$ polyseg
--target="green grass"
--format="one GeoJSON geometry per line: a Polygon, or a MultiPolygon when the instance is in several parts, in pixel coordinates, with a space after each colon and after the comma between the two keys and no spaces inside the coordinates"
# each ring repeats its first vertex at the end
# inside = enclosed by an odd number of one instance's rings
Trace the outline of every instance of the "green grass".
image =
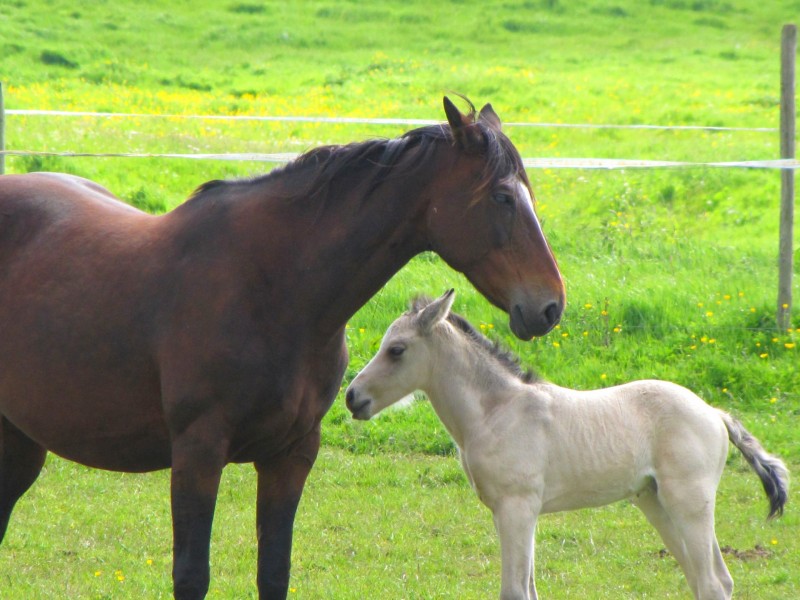
{"type": "MultiPolygon", "coordinates": [[[[442,119],[441,95],[464,92],[479,105],[490,100],[504,121],[776,127],[778,123],[780,27],[800,13],[800,2],[728,0],[595,0],[581,3],[511,0],[488,7],[478,1],[292,2],[97,2],[85,9],[65,0],[16,0],[0,5],[0,68],[6,107],[183,115],[300,115],[442,119]]],[[[351,360],[344,384],[366,363],[413,291],[436,295],[456,286],[456,310],[519,354],[523,362],[554,382],[582,390],[650,376],[679,382],[739,416],[768,449],[783,456],[795,472],[800,466],[800,318],[795,306],[792,331],[774,330],[779,182],[778,171],[691,168],[663,170],[531,169],[541,219],[567,282],[568,306],[559,330],[527,344],[511,337],[505,317],[435,256],[417,257],[352,319],[347,333],[351,360]]],[[[469,598],[493,596],[499,591],[499,558],[489,513],[478,504],[460,472],[451,441],[425,401],[366,423],[352,422],[340,397],[324,422],[322,456],[312,475],[298,516],[293,573],[294,597],[469,598]]],[[[97,472],[51,458],[41,479],[20,504],[0,552],[0,596],[13,599],[52,598],[169,597],[170,550],[167,473],[135,477],[97,472]]],[[[103,119],[9,115],[5,143],[14,150],[150,153],[300,151],[318,145],[400,134],[403,126],[244,122],[173,118],[103,119]]],[[[687,598],[675,561],[660,555],[661,543],[629,504],[547,517],[539,525],[538,583],[541,596],[554,598],[687,598]]],[[[733,454],[719,494],[718,533],[741,598],[792,598],[800,595],[800,528],[791,495],[785,518],[765,525],[766,505],[755,478],[733,454]]],[[[623,158],[703,162],[777,158],[777,133],[539,128],[507,128],[523,157],[623,158]]],[[[206,179],[261,174],[273,165],[254,162],[9,156],[7,171],[58,170],[90,177],[142,209],[157,213],[173,208],[206,179]]],[[[254,597],[254,474],[246,467],[230,467],[223,482],[212,550],[212,598],[254,597]]]]}
{"type": "MultiPolygon", "coordinates": [[[[499,551],[489,512],[477,502],[455,459],[384,451],[368,457],[328,447],[322,451],[299,510],[295,536],[292,598],[355,600],[380,594],[391,598],[486,598],[499,594],[499,551]]],[[[50,459],[42,477],[17,510],[2,551],[0,583],[4,598],[39,599],[170,598],[171,549],[167,474],[123,475],[87,469],[58,459],[50,459]]],[[[543,516],[537,529],[537,586],[542,597],[607,599],[634,598],[688,598],[688,593],[674,559],[663,552],[663,544],[638,511],[626,502],[606,508],[543,516]]],[[[799,519],[791,510],[781,521],[764,522],[767,506],[756,476],[736,457],[725,472],[718,496],[717,533],[737,588],[737,599],[778,600],[796,597],[800,591],[796,577],[799,519]]],[[[256,556],[253,542],[255,479],[251,467],[234,465],[225,470],[212,541],[212,598],[255,598],[254,568],[256,556]]]]}

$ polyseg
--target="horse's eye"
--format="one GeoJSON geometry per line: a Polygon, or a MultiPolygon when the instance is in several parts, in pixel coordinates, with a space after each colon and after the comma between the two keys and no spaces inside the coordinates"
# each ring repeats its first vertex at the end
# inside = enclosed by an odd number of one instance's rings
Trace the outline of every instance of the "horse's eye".
{"type": "Polygon", "coordinates": [[[509,194],[505,193],[497,193],[492,196],[494,202],[503,205],[509,205],[513,203],[513,196],[509,194]]]}
{"type": "Polygon", "coordinates": [[[405,351],[405,346],[399,345],[389,347],[388,351],[389,355],[393,358],[397,358],[401,356],[405,351]]]}

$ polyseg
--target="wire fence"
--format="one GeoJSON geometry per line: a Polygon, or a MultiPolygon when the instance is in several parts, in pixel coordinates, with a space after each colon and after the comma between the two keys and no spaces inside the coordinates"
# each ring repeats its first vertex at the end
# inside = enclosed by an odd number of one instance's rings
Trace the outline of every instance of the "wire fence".
{"type": "MultiPolygon", "coordinates": [[[[439,124],[439,121],[423,119],[264,115],[211,115],[124,113],[22,109],[5,110],[5,115],[18,116],[90,118],[107,119],[173,119],[225,121],[295,122],[304,123],[357,124],[396,126],[423,126],[439,124]]],[[[702,167],[795,170],[800,168],[800,161],[793,159],[720,161],[715,162],[593,158],[555,158],[528,157],[522,159],[526,168],[539,169],[597,169],[604,170],[702,167]]],[[[287,163],[296,158],[298,153],[138,153],[96,152],[9,150],[0,149],[0,154],[7,156],[32,156],[122,158],[149,158],[287,163]]],[[[576,123],[507,122],[503,127],[534,128],[604,129],[670,131],[708,131],[777,133],[780,129],[773,127],[733,127],[694,125],[611,124],[576,123]]]]}
{"type": "MultiPolygon", "coordinates": [[[[288,122],[389,125],[407,125],[422,126],[439,124],[437,120],[401,118],[332,117],[314,116],[254,115],[210,115],[125,113],[23,109],[10,109],[5,112],[10,115],[121,118],[191,119],[247,121],[288,122]]],[[[597,129],[621,129],[715,131],[748,132],[778,132],[778,127],[738,127],[691,125],[610,124],[584,123],[580,124],[541,122],[504,122],[503,127],[566,128],[597,129]]]]}

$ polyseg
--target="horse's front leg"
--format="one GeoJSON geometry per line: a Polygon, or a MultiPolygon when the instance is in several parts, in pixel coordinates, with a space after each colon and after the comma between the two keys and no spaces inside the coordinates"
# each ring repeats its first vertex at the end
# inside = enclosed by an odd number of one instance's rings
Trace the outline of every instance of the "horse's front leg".
{"type": "Polygon", "coordinates": [[[537,596],[533,577],[534,534],[539,507],[529,498],[511,497],[501,499],[493,508],[494,521],[500,539],[502,576],[501,583],[501,600],[536,600],[537,596]]]}
{"type": "Polygon", "coordinates": [[[320,443],[319,423],[316,429],[290,450],[288,454],[274,457],[255,463],[258,474],[257,516],[258,556],[258,587],[260,600],[282,600],[286,598],[289,584],[293,527],[295,515],[307,477],[316,459],[320,443]]]}
{"type": "Polygon", "coordinates": [[[192,600],[205,598],[209,585],[209,549],[213,517],[221,474],[226,461],[227,441],[217,435],[213,424],[197,422],[191,425],[172,439],[171,498],[173,526],[173,573],[174,597],[178,600],[192,600]]]}

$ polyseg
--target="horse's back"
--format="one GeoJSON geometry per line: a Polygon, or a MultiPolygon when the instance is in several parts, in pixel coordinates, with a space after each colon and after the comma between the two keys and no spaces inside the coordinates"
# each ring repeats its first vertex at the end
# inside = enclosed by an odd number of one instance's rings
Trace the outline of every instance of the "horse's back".
{"type": "Polygon", "coordinates": [[[11,216],[11,212],[24,214],[25,210],[38,213],[49,212],[56,216],[60,213],[72,209],[88,209],[93,207],[107,211],[129,214],[145,214],[122,201],[105,188],[97,183],[81,177],[61,173],[37,172],[28,174],[6,175],[0,176],[0,213],[5,217],[11,216]]]}
{"type": "Polygon", "coordinates": [[[31,173],[19,175],[5,175],[0,178],[0,248],[5,247],[6,252],[29,241],[53,226],[63,226],[72,222],[81,222],[88,226],[102,223],[117,216],[145,216],[142,212],[123,202],[97,183],[75,176],[58,173],[31,173]]]}
{"type": "Polygon", "coordinates": [[[81,196],[93,197],[98,200],[110,203],[127,210],[137,210],[115,197],[111,192],[96,182],[77,176],[63,173],[47,172],[34,172],[25,174],[11,174],[0,177],[0,203],[6,203],[15,199],[42,200],[81,196]]]}

